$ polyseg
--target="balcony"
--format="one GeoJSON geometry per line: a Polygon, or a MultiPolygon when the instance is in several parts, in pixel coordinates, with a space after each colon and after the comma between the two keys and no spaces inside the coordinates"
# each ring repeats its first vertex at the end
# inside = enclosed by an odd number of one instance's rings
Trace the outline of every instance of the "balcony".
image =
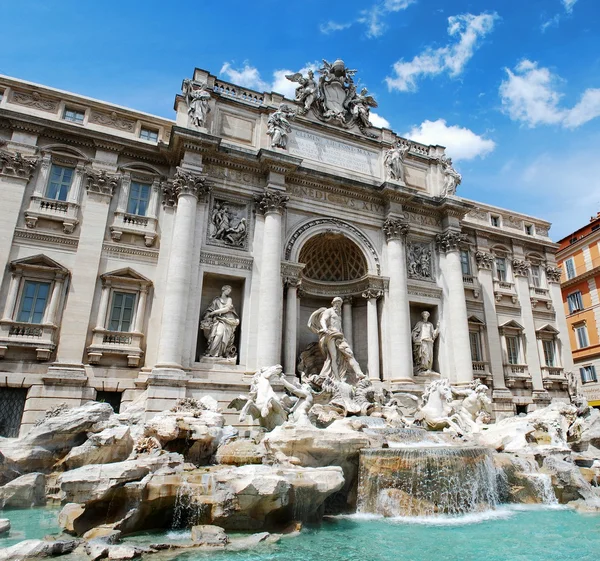
{"type": "Polygon", "coordinates": [[[518,297],[514,285],[514,283],[506,281],[499,280],[495,279],[494,282],[494,294],[496,302],[500,303],[504,298],[509,298],[514,305],[518,304],[518,297]]]}
{"type": "Polygon", "coordinates": [[[463,274],[463,284],[465,289],[471,290],[475,299],[479,298],[481,291],[480,285],[478,280],[476,276],[471,275],[463,274]]]}
{"type": "Polygon", "coordinates": [[[505,381],[508,388],[512,388],[521,385],[527,388],[532,388],[531,376],[528,370],[528,365],[506,364],[505,363],[504,368],[505,381]]]}
{"type": "Polygon", "coordinates": [[[138,332],[124,332],[112,331],[97,328],[93,330],[92,344],[87,349],[88,360],[90,364],[99,364],[101,359],[105,355],[121,356],[126,357],[128,367],[139,367],[142,361],[143,353],[142,347],[144,335],[138,332]]]}
{"type": "Polygon", "coordinates": [[[37,360],[42,361],[50,360],[49,359],[56,346],[55,340],[58,329],[54,324],[34,324],[2,319],[0,322],[0,358],[4,358],[8,348],[26,348],[35,350],[37,360]]]}
{"type": "Polygon", "coordinates": [[[492,383],[492,376],[489,370],[489,363],[482,361],[473,361],[472,363],[473,377],[479,379],[483,383],[490,387],[492,383]]]}
{"type": "Polygon", "coordinates": [[[39,196],[33,195],[30,201],[29,207],[25,212],[25,222],[27,227],[32,229],[36,227],[39,219],[43,219],[62,223],[64,233],[71,234],[79,222],[78,217],[80,205],[72,202],[60,201],[39,196]]]}
{"type": "Polygon", "coordinates": [[[131,214],[118,211],[114,213],[114,219],[110,229],[112,240],[119,241],[124,233],[138,235],[143,237],[145,241],[145,245],[149,247],[153,246],[157,235],[157,219],[154,217],[149,217],[131,214]]]}
{"type": "Polygon", "coordinates": [[[563,367],[556,367],[542,366],[543,385],[546,390],[553,389],[567,389],[568,385],[568,381],[565,373],[563,367]]]}
{"type": "Polygon", "coordinates": [[[530,286],[530,297],[532,308],[536,308],[539,303],[544,304],[548,310],[553,310],[552,300],[548,289],[538,287],[530,286]]]}

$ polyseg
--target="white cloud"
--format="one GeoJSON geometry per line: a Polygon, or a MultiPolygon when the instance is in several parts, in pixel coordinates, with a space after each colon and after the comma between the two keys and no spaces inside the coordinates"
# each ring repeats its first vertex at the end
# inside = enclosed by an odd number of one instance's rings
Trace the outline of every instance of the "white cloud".
{"type": "Polygon", "coordinates": [[[584,91],[580,100],[575,106],[569,109],[560,106],[561,95],[557,89],[562,80],[547,68],[539,67],[536,62],[525,59],[518,64],[514,71],[506,69],[508,77],[501,83],[499,91],[502,100],[503,110],[512,120],[519,121],[531,127],[547,124],[559,124],[568,128],[575,128],[600,115],[600,89],[588,89],[584,91]]]}
{"type": "Polygon", "coordinates": [[[229,62],[225,62],[220,70],[220,74],[225,76],[228,80],[237,85],[263,91],[269,89],[269,84],[261,79],[258,69],[249,65],[248,62],[245,62],[243,68],[235,70],[229,62]]]}
{"type": "Polygon", "coordinates": [[[333,21],[329,21],[324,24],[320,24],[319,28],[322,34],[329,34],[333,32],[340,31],[351,27],[352,22],[344,23],[338,23],[333,21]]]}
{"type": "Polygon", "coordinates": [[[380,128],[390,128],[390,123],[383,117],[371,111],[370,114],[370,120],[373,125],[374,126],[380,128]]]}
{"type": "Polygon", "coordinates": [[[567,13],[571,13],[575,4],[576,4],[577,0],[562,0],[562,3],[567,13]]]}
{"type": "Polygon", "coordinates": [[[418,79],[425,76],[434,76],[446,72],[453,77],[460,75],[478,47],[480,40],[493,30],[494,25],[499,16],[495,13],[484,13],[477,15],[466,14],[448,17],[448,34],[452,37],[459,39],[454,43],[436,49],[428,48],[421,54],[414,57],[412,61],[399,60],[393,66],[395,77],[386,77],[386,81],[390,90],[409,91],[416,91],[418,79]]]}
{"type": "MultiPolygon", "coordinates": [[[[563,15],[564,14],[558,13],[553,16],[553,17],[546,21],[542,23],[541,27],[541,31],[544,32],[550,27],[558,27],[563,15]]],[[[563,6],[565,11],[568,15],[572,14],[574,5],[576,4],[577,0],[560,0],[563,6]]]]}
{"type": "Polygon", "coordinates": [[[432,144],[438,144],[446,147],[449,155],[455,160],[469,160],[478,157],[483,157],[495,149],[495,143],[493,140],[484,138],[469,129],[455,125],[448,126],[444,119],[439,119],[435,121],[426,120],[418,126],[414,126],[411,130],[402,136],[427,145],[432,144]]]}

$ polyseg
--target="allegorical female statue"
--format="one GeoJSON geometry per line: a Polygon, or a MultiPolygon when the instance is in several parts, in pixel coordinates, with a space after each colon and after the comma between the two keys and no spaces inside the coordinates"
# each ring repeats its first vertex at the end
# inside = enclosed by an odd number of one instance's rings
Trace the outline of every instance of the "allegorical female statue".
{"type": "Polygon", "coordinates": [[[416,323],[412,331],[412,335],[415,372],[430,372],[432,368],[434,355],[434,343],[439,333],[439,320],[435,329],[432,323],[428,321],[430,316],[429,312],[423,311],[421,315],[422,320],[416,323]]]}
{"type": "Polygon", "coordinates": [[[233,358],[236,353],[234,342],[235,331],[239,323],[239,318],[235,310],[230,294],[232,289],[230,285],[224,285],[221,290],[221,295],[215,298],[204,313],[200,326],[208,342],[207,348],[204,356],[211,357],[233,358]]]}

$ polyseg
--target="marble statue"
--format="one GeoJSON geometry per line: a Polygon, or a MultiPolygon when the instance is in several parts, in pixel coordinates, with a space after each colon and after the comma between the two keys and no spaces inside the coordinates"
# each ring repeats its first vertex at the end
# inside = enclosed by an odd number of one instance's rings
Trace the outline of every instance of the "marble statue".
{"type": "Polygon", "coordinates": [[[295,116],[295,112],[286,104],[282,103],[277,111],[276,111],[269,116],[267,124],[268,126],[267,135],[271,137],[271,147],[277,147],[285,149],[287,147],[288,135],[292,130],[289,120],[293,119],[295,116]]]}
{"type": "Polygon", "coordinates": [[[432,253],[429,244],[423,244],[408,242],[407,247],[408,277],[422,279],[432,279],[431,261],[432,253]]]}
{"type": "Polygon", "coordinates": [[[454,424],[451,419],[453,412],[451,401],[452,397],[452,389],[448,379],[439,379],[433,381],[426,386],[422,398],[423,404],[415,414],[415,424],[422,426],[427,429],[435,431],[450,427],[454,427],[458,432],[459,427],[454,424]]]}
{"type": "Polygon", "coordinates": [[[233,358],[236,354],[236,350],[234,346],[234,341],[235,331],[240,322],[231,298],[231,286],[226,285],[221,288],[221,295],[215,298],[204,313],[201,323],[201,328],[207,340],[207,348],[204,355],[208,357],[233,358]]]}
{"type": "Polygon", "coordinates": [[[347,106],[352,116],[361,129],[373,126],[369,120],[371,107],[376,108],[378,105],[374,98],[368,94],[368,90],[364,87],[359,94],[356,94],[356,88],[353,83],[349,90],[350,94],[347,106]]]}
{"type": "Polygon", "coordinates": [[[321,351],[325,357],[325,362],[320,374],[320,378],[330,378],[354,385],[361,379],[365,377],[349,345],[342,332],[342,321],[341,312],[343,300],[339,297],[332,299],[332,306],[328,308],[321,308],[312,313],[309,319],[308,326],[311,331],[319,336],[319,344],[321,351]]]}
{"type": "Polygon", "coordinates": [[[303,383],[299,386],[293,384],[287,381],[282,373],[280,376],[280,381],[287,390],[297,398],[290,411],[289,412],[288,421],[298,425],[312,425],[308,415],[314,403],[313,392],[309,383],[303,383]]]}
{"type": "Polygon", "coordinates": [[[188,108],[188,114],[190,118],[190,124],[200,128],[205,127],[208,114],[210,111],[209,103],[211,96],[206,83],[200,83],[186,78],[183,83],[182,92],[188,108]]]}
{"type": "Polygon", "coordinates": [[[279,397],[271,385],[275,381],[281,381],[283,369],[282,365],[276,365],[262,368],[254,374],[248,396],[241,396],[231,401],[228,407],[240,411],[239,421],[244,423],[248,414],[254,419],[259,421],[260,426],[269,431],[282,424],[288,420],[288,413],[293,404],[288,396],[279,397]]]}
{"type": "Polygon", "coordinates": [[[452,159],[442,155],[440,162],[442,165],[442,171],[444,175],[444,185],[442,191],[442,197],[444,197],[455,194],[458,186],[462,182],[462,177],[453,166],[452,159]]]}
{"type": "Polygon", "coordinates": [[[491,399],[487,396],[488,387],[476,379],[467,388],[452,388],[453,395],[458,398],[462,398],[459,403],[454,405],[455,416],[453,418],[454,420],[462,430],[462,434],[471,434],[479,431],[481,425],[489,423],[491,419],[492,409],[492,404],[491,399]]]}
{"type": "Polygon", "coordinates": [[[314,73],[312,70],[308,70],[308,74],[306,78],[299,72],[284,76],[290,81],[298,83],[300,85],[296,88],[295,99],[297,102],[302,104],[302,108],[299,110],[299,114],[303,115],[307,113],[312,106],[317,96],[317,84],[314,78],[314,73]]]}
{"type": "Polygon", "coordinates": [[[410,145],[398,142],[385,153],[384,163],[388,176],[391,180],[405,182],[405,176],[404,161],[406,155],[410,149],[410,145]]]}
{"type": "Polygon", "coordinates": [[[424,310],[421,315],[422,320],[416,323],[412,330],[412,336],[414,357],[415,369],[416,372],[431,372],[434,356],[434,343],[439,333],[439,329],[440,321],[435,328],[429,320],[430,313],[424,310]]]}

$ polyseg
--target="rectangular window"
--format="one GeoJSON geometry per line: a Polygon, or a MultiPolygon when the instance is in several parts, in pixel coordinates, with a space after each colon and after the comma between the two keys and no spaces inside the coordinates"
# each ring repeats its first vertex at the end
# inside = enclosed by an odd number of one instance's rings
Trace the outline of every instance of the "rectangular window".
{"type": "Polygon", "coordinates": [[[460,252],[462,271],[463,275],[471,275],[471,269],[469,253],[468,251],[463,250],[460,252]]]}
{"type": "Polygon", "coordinates": [[[74,169],[53,164],[51,167],[50,176],[46,192],[46,198],[62,201],[66,201],[73,177],[74,169]]]}
{"type": "Polygon", "coordinates": [[[580,372],[582,383],[597,382],[597,377],[595,367],[594,365],[588,365],[590,366],[581,367],[580,372]]]}
{"type": "Polygon", "coordinates": [[[127,213],[142,216],[146,216],[150,194],[151,186],[146,184],[132,182],[130,188],[127,209],[127,213]]]}
{"type": "Polygon", "coordinates": [[[573,258],[569,258],[564,262],[567,280],[575,277],[576,275],[576,271],[574,262],[573,258]]]}
{"type": "Polygon", "coordinates": [[[63,116],[64,120],[80,124],[82,124],[85,116],[84,112],[74,109],[65,108],[63,116]]]}
{"type": "Polygon", "coordinates": [[[133,317],[136,295],[132,293],[118,292],[114,292],[113,297],[109,325],[108,329],[111,331],[129,332],[131,329],[131,325],[133,317]]]}
{"type": "Polygon", "coordinates": [[[515,336],[507,336],[506,338],[508,358],[508,363],[513,365],[519,364],[519,337],[515,336]]]}
{"type": "Polygon", "coordinates": [[[531,281],[532,285],[536,288],[540,288],[541,286],[541,277],[540,266],[538,265],[531,265],[530,271],[531,281]]]}
{"type": "Polygon", "coordinates": [[[556,367],[555,358],[555,340],[543,340],[543,349],[545,362],[546,366],[551,367],[556,367]]]}
{"type": "Polygon", "coordinates": [[[470,342],[472,361],[479,362],[483,361],[482,354],[480,333],[476,331],[469,332],[470,342]]]}
{"type": "Polygon", "coordinates": [[[524,228],[527,235],[533,236],[534,232],[533,225],[529,224],[525,224],[524,228]]]}
{"type": "Polygon", "coordinates": [[[501,281],[506,282],[507,279],[506,260],[505,258],[497,257],[496,260],[496,270],[497,280],[501,281]]]}
{"type": "Polygon", "coordinates": [[[569,309],[569,313],[573,313],[580,310],[584,308],[582,300],[582,295],[580,291],[575,291],[577,292],[572,293],[567,296],[567,301],[569,309]]]}
{"type": "Polygon", "coordinates": [[[495,215],[491,215],[490,218],[491,225],[495,227],[500,227],[500,217],[495,215]]]}
{"type": "Polygon", "coordinates": [[[142,128],[140,132],[140,138],[144,140],[152,141],[153,142],[157,142],[158,140],[158,132],[153,130],[142,128]]]}
{"type": "Polygon", "coordinates": [[[589,342],[587,330],[586,325],[581,325],[583,326],[576,327],[575,330],[576,335],[578,344],[578,348],[583,348],[589,346],[589,342]]]}
{"type": "Polygon", "coordinates": [[[29,281],[25,281],[18,314],[17,321],[22,322],[39,324],[42,321],[48,298],[50,290],[50,283],[46,282],[29,281]]]}

